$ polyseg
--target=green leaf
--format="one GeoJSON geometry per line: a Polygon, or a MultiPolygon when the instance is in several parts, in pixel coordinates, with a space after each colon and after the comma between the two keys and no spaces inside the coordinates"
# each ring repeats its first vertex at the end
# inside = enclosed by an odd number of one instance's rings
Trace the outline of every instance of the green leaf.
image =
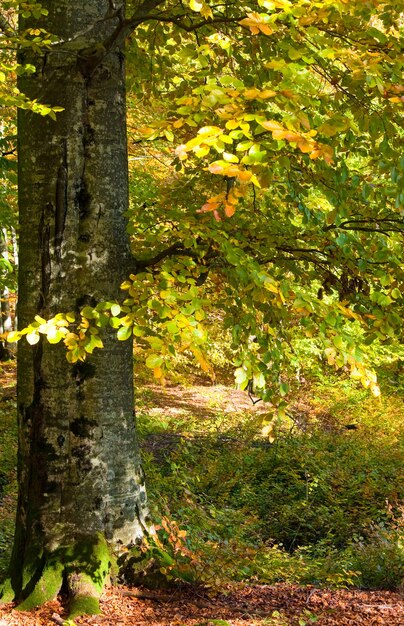
{"type": "Polygon", "coordinates": [[[87,306],[81,310],[81,314],[84,318],[89,319],[95,319],[97,316],[97,312],[92,307],[88,306],[87,306]]]}
{"type": "Polygon", "coordinates": [[[151,369],[153,369],[162,365],[164,361],[162,357],[159,355],[153,354],[151,354],[147,357],[146,362],[146,366],[151,369]]]}
{"type": "Polygon", "coordinates": [[[246,388],[248,384],[249,380],[249,376],[247,372],[244,368],[245,367],[240,367],[235,370],[235,379],[236,383],[242,390],[246,388]]]}
{"type": "Polygon", "coordinates": [[[118,329],[117,336],[118,340],[123,341],[128,339],[132,334],[132,326],[124,326],[118,329]]]}

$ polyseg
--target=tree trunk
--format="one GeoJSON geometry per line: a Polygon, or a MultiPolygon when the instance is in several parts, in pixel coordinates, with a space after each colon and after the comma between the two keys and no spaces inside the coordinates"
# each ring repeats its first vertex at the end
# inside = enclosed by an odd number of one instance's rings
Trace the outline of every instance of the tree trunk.
{"type": "MultiPolygon", "coordinates": [[[[4,287],[0,294],[0,335],[9,332],[13,330],[13,321],[10,306],[10,293],[8,287],[4,287]]],[[[9,261],[9,243],[8,232],[6,228],[2,228],[0,231],[0,256],[1,256],[9,261]]],[[[0,339],[0,361],[7,361],[13,359],[13,352],[6,340],[0,339]]]]}
{"type": "MultiPolygon", "coordinates": [[[[46,318],[60,311],[79,311],[84,306],[119,297],[121,282],[128,274],[130,252],[124,217],[128,202],[124,58],[122,50],[114,49],[103,57],[101,44],[119,24],[119,16],[111,14],[113,3],[103,0],[46,2],[41,3],[50,13],[44,20],[27,20],[28,25],[45,28],[62,40],[42,56],[24,52],[24,60],[35,64],[37,72],[20,80],[20,89],[33,99],[65,109],[54,120],[24,111],[19,112],[19,189],[20,239],[18,320],[22,329],[38,314],[46,318]]],[[[63,347],[42,341],[32,348],[23,339],[18,346],[19,493],[16,526],[8,589],[3,598],[16,597],[24,610],[42,603],[55,595],[64,581],[71,593],[71,615],[98,611],[98,597],[111,565],[111,555],[140,541],[147,526],[146,494],[137,449],[133,407],[132,347],[129,342],[118,342],[107,330],[103,336],[104,348],[91,355],[86,362],[69,366],[63,347]]],[[[125,3],[117,2],[121,9],[122,17],[125,3]]]]}

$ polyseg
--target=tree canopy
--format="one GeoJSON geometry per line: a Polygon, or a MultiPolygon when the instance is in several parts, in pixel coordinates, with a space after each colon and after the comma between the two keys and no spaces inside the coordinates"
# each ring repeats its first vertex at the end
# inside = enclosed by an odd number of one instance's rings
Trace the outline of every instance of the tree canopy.
{"type": "MultiPolygon", "coordinates": [[[[164,379],[177,352],[191,353],[204,371],[212,371],[207,356],[210,326],[220,323],[227,330],[238,384],[245,389],[252,380],[256,393],[282,407],[295,372],[314,354],[334,368],[347,368],[378,396],[379,390],[371,365],[372,345],[394,343],[400,335],[404,287],[402,264],[403,207],[402,102],[400,35],[402,28],[402,2],[315,2],[307,1],[209,2],[189,0],[181,2],[129,2],[126,18],[93,49],[94,62],[127,37],[129,147],[131,171],[131,209],[128,217],[134,256],[132,275],[123,284],[123,300],[84,307],[80,312],[59,312],[51,321],[38,317],[29,327],[10,336],[10,341],[25,334],[32,345],[45,333],[53,344],[63,340],[71,363],[102,347],[102,326],[115,327],[119,341],[133,336],[148,353],[146,364],[158,379],[164,379]]],[[[42,28],[13,31],[13,2],[8,2],[2,12],[3,75],[35,71],[31,65],[20,65],[10,51],[15,46],[41,49],[43,56],[61,44],[73,54],[82,54],[84,35],[66,44],[42,28]]],[[[58,110],[44,102],[32,102],[14,89],[8,79],[2,92],[3,105],[23,106],[54,117],[58,110]]],[[[22,15],[38,17],[45,11],[40,4],[20,3],[22,15]]],[[[114,6],[111,2],[105,20],[114,17],[114,6]]]]}

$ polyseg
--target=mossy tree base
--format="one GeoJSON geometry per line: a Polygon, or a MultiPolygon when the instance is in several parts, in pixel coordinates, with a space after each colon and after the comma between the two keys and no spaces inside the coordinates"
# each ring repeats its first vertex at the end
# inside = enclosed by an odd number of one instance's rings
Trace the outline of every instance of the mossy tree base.
{"type": "Polygon", "coordinates": [[[13,601],[15,597],[15,593],[11,583],[11,581],[8,577],[2,584],[0,588],[0,605],[9,603],[13,602],[13,601]]]}
{"type": "MultiPolygon", "coordinates": [[[[65,548],[60,548],[40,559],[40,563],[28,582],[24,587],[18,588],[16,582],[19,577],[12,575],[4,584],[0,592],[0,602],[21,601],[16,608],[22,611],[29,611],[55,598],[62,587],[66,586],[70,596],[69,619],[86,614],[100,614],[99,599],[110,572],[112,564],[110,548],[102,535],[98,535],[95,539],[84,539],[72,546],[65,548]]],[[[32,569],[28,564],[24,564],[23,580],[26,572],[32,569]]]]}

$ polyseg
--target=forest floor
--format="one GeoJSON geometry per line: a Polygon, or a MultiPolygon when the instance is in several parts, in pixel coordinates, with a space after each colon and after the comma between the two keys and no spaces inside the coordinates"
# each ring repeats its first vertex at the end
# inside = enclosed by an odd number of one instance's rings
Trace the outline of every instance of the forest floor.
{"type": "MultiPolygon", "coordinates": [[[[142,592],[136,589],[120,588],[106,589],[101,600],[102,615],[76,618],[76,625],[129,626],[265,626],[307,626],[313,624],[320,626],[402,626],[404,622],[404,602],[398,593],[354,590],[329,590],[285,584],[279,584],[272,586],[234,586],[219,595],[211,597],[197,588],[180,589],[172,592],[142,592]]],[[[18,612],[7,606],[0,608],[0,626],[28,626],[61,625],[66,618],[65,605],[56,600],[32,612],[18,612]]]]}
{"type": "MultiPolygon", "coordinates": [[[[282,583],[271,585],[261,585],[233,584],[221,589],[220,593],[212,594],[200,587],[182,584],[171,591],[149,591],[139,588],[117,587],[105,589],[101,599],[102,615],[76,618],[76,625],[141,626],[173,625],[180,626],[306,626],[313,624],[320,626],[404,626],[404,599],[402,594],[386,591],[371,591],[355,589],[327,589],[282,583]]],[[[262,403],[253,404],[247,394],[223,385],[208,385],[201,380],[191,386],[179,385],[163,387],[155,385],[142,386],[137,399],[140,412],[146,411],[149,416],[162,420],[166,417],[181,421],[191,414],[202,420],[217,415],[219,406],[222,415],[235,412],[250,412],[259,414],[266,411],[262,403]]],[[[68,624],[65,599],[59,598],[32,612],[19,612],[10,605],[0,606],[0,626],[36,626],[68,624]]],[[[15,394],[14,366],[3,364],[0,370],[0,403],[12,402],[15,394]]],[[[156,434],[145,439],[144,446],[149,449],[173,445],[164,429],[160,437],[156,434]]]]}

